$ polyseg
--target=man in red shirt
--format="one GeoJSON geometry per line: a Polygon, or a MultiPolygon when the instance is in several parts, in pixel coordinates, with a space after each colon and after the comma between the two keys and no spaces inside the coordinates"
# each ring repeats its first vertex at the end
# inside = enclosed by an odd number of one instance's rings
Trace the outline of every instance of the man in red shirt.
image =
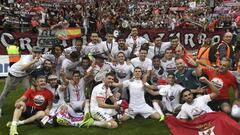
{"type": "Polygon", "coordinates": [[[46,88],[46,80],[44,76],[40,76],[37,80],[36,82],[36,86],[37,87],[33,88],[32,87],[26,90],[22,97],[19,98],[15,103],[15,108],[13,116],[12,122],[8,122],[7,126],[11,127],[10,128],[10,135],[14,135],[18,134],[17,130],[17,126],[20,125],[30,123],[36,120],[39,120],[43,118],[44,116],[49,114],[49,110],[51,109],[53,96],[51,92],[47,89],[46,88]],[[19,120],[22,115],[25,119],[23,120],[19,120]]]}
{"type": "MultiPolygon", "coordinates": [[[[220,61],[220,66],[216,69],[210,69],[198,67],[198,68],[196,71],[198,75],[201,75],[202,73],[207,75],[210,81],[217,87],[219,91],[219,95],[217,96],[215,100],[211,101],[208,105],[210,106],[212,110],[217,111],[221,110],[220,109],[220,106],[224,103],[229,103],[229,94],[228,94],[231,87],[233,88],[236,101],[239,97],[238,98],[238,93],[237,82],[233,74],[229,71],[230,65],[230,59],[225,57],[220,61]]],[[[211,93],[210,89],[209,91],[208,89],[208,93],[211,93]]]]}

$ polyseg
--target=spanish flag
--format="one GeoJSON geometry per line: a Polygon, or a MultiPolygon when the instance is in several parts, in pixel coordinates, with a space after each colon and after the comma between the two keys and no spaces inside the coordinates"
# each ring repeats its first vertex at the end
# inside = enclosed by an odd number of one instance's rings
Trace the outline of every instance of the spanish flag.
{"type": "Polygon", "coordinates": [[[81,37],[81,31],[80,27],[69,27],[67,28],[62,30],[58,32],[57,33],[57,37],[62,40],[68,40],[76,38],[81,37]]]}

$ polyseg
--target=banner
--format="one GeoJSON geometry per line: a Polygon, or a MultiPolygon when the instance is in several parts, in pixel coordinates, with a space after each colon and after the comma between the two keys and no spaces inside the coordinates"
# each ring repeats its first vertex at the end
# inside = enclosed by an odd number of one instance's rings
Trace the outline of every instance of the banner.
{"type": "MultiPolygon", "coordinates": [[[[153,41],[155,37],[159,36],[162,37],[162,41],[164,42],[168,42],[170,38],[174,35],[178,36],[180,39],[182,45],[188,50],[193,50],[198,49],[203,42],[206,37],[211,37],[214,44],[219,43],[221,39],[225,32],[225,30],[223,29],[217,29],[216,28],[214,32],[200,32],[200,30],[194,29],[178,29],[174,30],[164,29],[152,29],[148,28],[150,29],[139,29],[139,35],[143,36],[144,37],[150,41],[153,41]]],[[[39,45],[48,48],[45,48],[45,52],[49,50],[53,44],[60,42],[59,44],[61,44],[65,47],[70,46],[73,44],[74,39],[59,41],[58,42],[55,36],[54,37],[55,32],[49,29],[45,29],[41,31],[40,30],[39,35],[35,33],[29,32],[22,32],[24,33],[16,32],[9,32],[1,30],[0,31],[0,54],[2,55],[6,55],[6,49],[5,49],[9,44],[9,40],[11,39],[15,39],[19,45],[22,51],[22,54],[29,54],[30,51],[31,53],[32,46],[39,45]]],[[[74,31],[68,31],[68,37],[71,38],[77,37],[77,34],[79,38],[81,32],[80,29],[71,29],[74,31]]],[[[128,31],[124,33],[127,36],[130,32],[128,31]]]]}
{"type": "Polygon", "coordinates": [[[0,55],[0,77],[2,77],[7,76],[9,67],[9,62],[8,55],[0,55]]]}
{"type": "MultiPolygon", "coordinates": [[[[0,55],[0,77],[6,77],[8,75],[8,71],[10,67],[9,66],[9,59],[8,55],[0,55]]],[[[21,58],[27,56],[29,55],[21,55],[21,58]]]]}
{"type": "Polygon", "coordinates": [[[194,119],[195,120],[187,121],[185,122],[178,119],[173,116],[167,116],[165,120],[165,122],[170,129],[171,133],[174,135],[239,135],[240,133],[240,126],[239,124],[224,113],[220,112],[213,112],[211,113],[207,113],[200,116],[194,119]]]}

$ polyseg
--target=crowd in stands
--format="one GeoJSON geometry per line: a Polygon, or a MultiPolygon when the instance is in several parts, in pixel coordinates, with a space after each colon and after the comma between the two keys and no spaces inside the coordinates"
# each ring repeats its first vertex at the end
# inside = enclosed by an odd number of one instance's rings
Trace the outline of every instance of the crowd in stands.
{"type": "Polygon", "coordinates": [[[196,28],[200,27],[206,30],[214,30],[214,28],[230,28],[236,26],[236,23],[239,23],[239,18],[237,19],[240,13],[239,3],[228,5],[223,2],[223,0],[216,1],[206,0],[187,0],[183,1],[179,0],[168,1],[160,0],[140,1],[134,0],[105,0],[101,1],[87,0],[74,1],[67,3],[68,2],[56,3],[51,3],[51,1],[30,1],[25,0],[3,5],[1,9],[2,15],[1,14],[2,20],[1,24],[6,27],[13,27],[14,23],[19,23],[26,27],[51,27],[59,24],[64,27],[74,27],[78,26],[85,30],[85,34],[90,33],[93,31],[98,31],[105,34],[106,30],[125,29],[129,28],[132,26],[139,26],[142,28],[163,28],[174,29],[179,27],[182,28],[196,28]]]}
{"type": "MultiPolygon", "coordinates": [[[[138,6],[132,1],[127,0],[111,1],[106,0],[100,1],[89,0],[85,3],[64,5],[43,9],[39,7],[36,9],[41,18],[35,15],[31,17],[32,28],[44,27],[59,28],[80,26],[85,29],[85,34],[90,39],[85,46],[81,39],[76,39],[75,45],[65,48],[59,44],[54,45],[49,52],[43,54],[43,48],[34,46],[30,55],[23,57],[10,67],[0,99],[0,111],[4,112],[3,104],[7,97],[8,93],[21,83],[25,92],[16,102],[12,121],[6,124],[10,127],[10,135],[18,134],[17,127],[37,120],[40,126],[44,126],[47,122],[54,125],[87,127],[94,126],[109,128],[118,128],[118,121],[125,121],[129,119],[134,119],[137,114],[145,118],[151,118],[163,122],[166,115],[173,115],[182,120],[192,120],[206,113],[221,111],[238,121],[240,117],[240,99],[239,95],[240,83],[240,53],[234,49],[239,43],[233,44],[234,31],[227,29],[220,43],[212,46],[211,38],[207,38],[196,55],[192,55],[185,49],[176,35],[171,37],[168,42],[162,42],[160,37],[155,37],[154,41],[150,42],[138,34],[138,30],[142,28],[162,28],[189,27],[197,25],[204,28],[204,24],[211,24],[214,18],[218,18],[214,27],[232,27],[235,22],[237,28],[239,21],[235,15],[239,11],[239,7],[232,7],[228,14],[230,18],[223,15],[214,15],[214,8],[208,7],[207,1],[199,0],[195,6],[189,4],[194,1],[152,1],[156,4],[141,5],[145,1],[138,1],[138,6]],[[114,40],[114,30],[125,28],[129,27],[131,32],[129,37],[125,37],[120,33],[114,40]],[[170,7],[184,7],[188,7],[182,11],[174,11],[170,7]],[[233,98],[234,102],[230,102],[229,90],[234,90],[233,98]],[[100,38],[103,33],[106,39],[100,38]],[[27,119],[22,120],[21,116],[27,119]]],[[[10,11],[16,7],[22,10],[29,11],[41,3],[15,3],[10,6],[10,11]]],[[[224,6],[219,0],[215,6],[224,6]]]]}

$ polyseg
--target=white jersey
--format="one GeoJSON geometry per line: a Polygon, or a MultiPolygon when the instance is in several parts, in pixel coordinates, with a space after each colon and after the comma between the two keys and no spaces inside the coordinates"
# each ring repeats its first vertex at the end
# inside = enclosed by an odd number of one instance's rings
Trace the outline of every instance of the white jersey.
{"type": "Polygon", "coordinates": [[[66,58],[65,58],[62,63],[62,67],[61,67],[64,71],[67,77],[67,78],[71,78],[74,70],[76,70],[77,66],[79,62],[77,61],[78,62],[73,62],[70,60],[66,58]],[[75,68],[74,66],[75,64],[75,68]]]}
{"type": "Polygon", "coordinates": [[[146,57],[144,61],[140,61],[139,57],[137,57],[132,59],[131,58],[131,63],[132,63],[134,67],[140,67],[141,68],[143,72],[147,72],[148,70],[152,70],[152,60],[147,58],[146,57]]]}
{"type": "Polygon", "coordinates": [[[104,103],[109,97],[113,96],[113,95],[110,88],[106,88],[104,85],[104,83],[100,83],[102,84],[99,84],[93,88],[92,95],[91,93],[90,108],[91,112],[98,112],[96,111],[101,110],[105,108],[100,108],[98,105],[97,99],[100,98],[104,100],[104,103]]]}
{"type": "Polygon", "coordinates": [[[176,71],[175,58],[174,57],[170,60],[161,60],[161,64],[164,69],[165,72],[170,73],[174,73],[176,71]]]}
{"type": "Polygon", "coordinates": [[[54,71],[53,72],[58,76],[58,80],[60,77],[60,72],[62,65],[62,63],[65,58],[65,56],[63,55],[59,56],[58,58],[53,55],[54,54],[47,53],[42,56],[44,59],[52,60],[50,61],[53,63],[53,67],[54,71]]]}
{"type": "Polygon", "coordinates": [[[141,37],[138,36],[136,40],[135,40],[131,37],[130,37],[126,39],[126,43],[129,47],[133,48],[133,44],[136,44],[136,46],[135,50],[133,50],[135,55],[138,56],[139,52],[139,51],[141,47],[144,43],[148,43],[148,42],[145,38],[141,37]]]}
{"type": "Polygon", "coordinates": [[[107,43],[107,41],[103,41],[102,43],[104,47],[104,51],[107,52],[107,51],[111,53],[114,47],[119,45],[118,44],[117,42],[107,43]]]}
{"type": "Polygon", "coordinates": [[[203,95],[205,96],[198,97],[193,100],[192,104],[184,103],[181,108],[181,110],[177,116],[178,119],[186,119],[190,118],[193,119],[205,113],[212,112],[213,112],[207,104],[210,100],[211,101],[210,95],[203,95]]]}
{"type": "Polygon", "coordinates": [[[23,71],[21,70],[23,65],[28,64],[33,61],[33,56],[31,55],[26,55],[28,56],[21,57],[21,59],[17,62],[13,64],[9,70],[9,73],[16,77],[23,77],[29,75],[32,71],[36,69],[43,64],[44,60],[43,58],[40,58],[39,61],[30,66],[27,70],[23,70],[23,71]]]}
{"type": "Polygon", "coordinates": [[[240,90],[240,72],[238,71],[231,71],[232,73],[235,77],[237,81],[238,85],[238,89],[240,90]]]}
{"type": "Polygon", "coordinates": [[[137,110],[142,108],[142,107],[146,105],[145,96],[144,98],[144,93],[145,93],[143,84],[142,80],[127,80],[123,82],[123,86],[124,88],[127,87],[129,88],[130,95],[130,99],[129,108],[134,109],[132,110],[137,109],[137,110]]]}
{"type": "Polygon", "coordinates": [[[111,65],[116,74],[116,76],[120,83],[121,82],[122,82],[126,80],[130,79],[131,72],[132,74],[134,69],[134,68],[132,64],[127,64],[125,61],[124,64],[120,65],[122,64],[113,65],[112,63],[111,65]]]}
{"type": "MultiPolygon", "coordinates": [[[[69,55],[73,52],[78,50],[77,49],[76,46],[71,46],[69,47],[64,49],[64,53],[67,55],[69,55]]],[[[82,54],[83,56],[83,49],[79,52],[81,56],[82,54]]]]}
{"type": "Polygon", "coordinates": [[[64,98],[64,93],[65,92],[61,91],[60,90],[61,85],[58,85],[57,88],[51,87],[51,85],[49,84],[47,84],[46,87],[49,91],[51,91],[54,97],[53,100],[53,104],[52,105],[54,109],[58,108],[60,106],[64,103],[65,103],[64,98]],[[59,98],[57,101],[56,96],[60,97],[59,98]]]}
{"type": "Polygon", "coordinates": [[[163,67],[158,68],[160,69],[155,69],[154,67],[152,71],[154,72],[151,74],[150,80],[151,84],[156,85],[158,84],[158,80],[161,79],[166,80],[167,79],[166,76],[167,76],[165,72],[164,71],[163,67]]]}
{"type": "Polygon", "coordinates": [[[95,44],[94,45],[91,41],[84,49],[84,51],[85,55],[89,55],[87,54],[92,53],[94,55],[99,54],[103,54],[105,52],[104,48],[104,44],[102,44],[102,42],[95,44]]]}
{"type": "Polygon", "coordinates": [[[123,52],[124,53],[126,58],[129,58],[132,51],[132,48],[131,47],[127,47],[129,48],[125,50],[120,49],[118,46],[114,46],[116,47],[113,47],[111,54],[114,58],[117,58],[117,54],[120,52],[123,52]]]}
{"type": "Polygon", "coordinates": [[[180,105],[180,94],[184,88],[183,86],[182,88],[182,86],[178,84],[173,84],[175,85],[165,85],[163,88],[159,89],[159,94],[163,96],[162,100],[165,105],[167,110],[171,112],[173,112],[176,108],[177,107],[180,105]]]}
{"type": "Polygon", "coordinates": [[[103,80],[107,72],[108,74],[112,69],[110,65],[111,64],[109,64],[106,62],[105,61],[102,67],[100,67],[97,65],[95,65],[94,69],[93,67],[93,72],[94,80],[97,82],[99,82],[103,80]]]}
{"type": "Polygon", "coordinates": [[[159,47],[153,46],[149,46],[147,58],[151,59],[156,55],[158,55],[163,56],[165,52],[166,49],[171,47],[171,46],[170,42],[162,42],[161,46],[159,47]]]}
{"type": "Polygon", "coordinates": [[[77,85],[72,85],[74,84],[70,81],[68,85],[68,90],[70,99],[70,103],[76,101],[84,101],[86,99],[85,96],[85,83],[84,78],[81,78],[77,85]]]}

